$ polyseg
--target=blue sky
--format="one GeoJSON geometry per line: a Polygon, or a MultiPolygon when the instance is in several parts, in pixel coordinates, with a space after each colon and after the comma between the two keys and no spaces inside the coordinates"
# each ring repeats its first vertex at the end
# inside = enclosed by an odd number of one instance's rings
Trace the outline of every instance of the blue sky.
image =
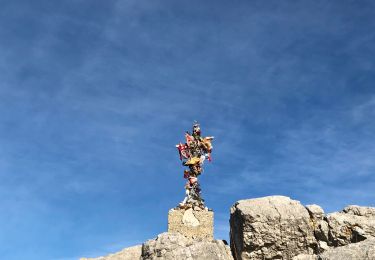
{"type": "Polygon", "coordinates": [[[167,229],[167,212],[184,197],[183,170],[174,145],[181,141],[195,119],[201,123],[203,135],[215,135],[212,164],[205,164],[205,171],[200,180],[207,205],[215,210],[215,234],[217,238],[228,239],[229,208],[236,200],[271,195],[287,195],[306,204],[318,203],[329,213],[350,204],[375,206],[375,85],[375,5],[373,1],[168,1],[110,0],[40,1],[1,1],[0,27],[0,254],[2,259],[47,259],[66,260],[104,255],[152,238],[167,229]]]}

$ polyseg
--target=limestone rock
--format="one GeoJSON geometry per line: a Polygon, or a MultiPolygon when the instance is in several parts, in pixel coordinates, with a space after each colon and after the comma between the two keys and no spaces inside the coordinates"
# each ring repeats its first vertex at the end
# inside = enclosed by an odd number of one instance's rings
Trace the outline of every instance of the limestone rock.
{"type": "Polygon", "coordinates": [[[200,225],[200,224],[199,220],[195,217],[193,213],[193,209],[187,209],[183,215],[183,216],[182,220],[183,224],[189,227],[196,227],[200,225]]]}
{"type": "Polygon", "coordinates": [[[109,256],[103,256],[96,258],[80,258],[80,260],[134,260],[141,259],[142,247],[142,245],[139,245],[135,246],[127,248],[124,249],[119,252],[112,254],[107,255],[109,256]]]}
{"type": "Polygon", "coordinates": [[[319,247],[318,252],[320,253],[325,251],[329,249],[329,247],[327,243],[328,242],[322,241],[318,241],[319,245],[319,247]]]}
{"type": "Polygon", "coordinates": [[[341,246],[362,241],[368,238],[375,237],[375,208],[364,207],[356,206],[347,206],[343,211],[330,214],[329,213],[327,217],[327,221],[329,226],[329,246],[341,246]]]}
{"type": "Polygon", "coordinates": [[[321,220],[324,218],[325,214],[324,215],[324,211],[319,205],[313,204],[311,205],[306,205],[306,208],[311,216],[314,218],[321,220]]]}
{"type": "Polygon", "coordinates": [[[310,255],[302,254],[297,256],[292,259],[295,260],[375,260],[375,239],[368,239],[361,242],[338,247],[333,247],[328,250],[320,255],[310,255]]]}
{"type": "Polygon", "coordinates": [[[329,239],[329,227],[327,222],[325,218],[324,210],[318,205],[312,204],[314,205],[307,205],[306,208],[309,212],[311,221],[312,221],[314,232],[315,237],[318,241],[318,243],[319,251],[323,251],[329,248],[327,244],[329,239]]]}
{"type": "Polygon", "coordinates": [[[272,196],[255,199],[245,200],[241,200],[237,202],[232,206],[230,219],[231,233],[231,246],[235,259],[290,259],[300,254],[312,254],[317,251],[318,246],[314,234],[314,228],[308,210],[299,202],[283,196],[272,196]]]}
{"type": "Polygon", "coordinates": [[[358,243],[356,243],[329,249],[320,256],[322,260],[375,260],[375,239],[371,238],[358,243]]]}
{"type": "Polygon", "coordinates": [[[214,212],[207,210],[195,210],[191,208],[189,209],[170,209],[168,216],[168,232],[176,232],[181,234],[188,238],[196,239],[200,239],[213,240],[213,228],[214,212]]]}
{"type": "Polygon", "coordinates": [[[155,260],[159,259],[168,260],[182,259],[191,260],[233,260],[229,247],[223,241],[219,240],[208,241],[206,240],[196,240],[190,239],[178,233],[162,233],[155,238],[144,243],[142,249],[142,259],[147,260],[155,260]]]}
{"type": "Polygon", "coordinates": [[[318,256],[317,255],[301,254],[300,255],[293,257],[292,260],[320,260],[318,256]]]}
{"type": "Polygon", "coordinates": [[[368,217],[372,218],[375,217],[375,208],[373,207],[365,207],[353,205],[349,205],[343,209],[343,212],[346,213],[354,215],[368,217]]]}
{"type": "Polygon", "coordinates": [[[117,253],[102,257],[94,258],[82,258],[81,260],[154,260],[162,259],[201,260],[211,259],[230,260],[261,259],[325,260],[375,260],[375,208],[355,206],[348,206],[341,211],[325,215],[323,209],[317,205],[302,206],[299,202],[283,196],[271,196],[255,199],[237,201],[231,208],[230,225],[231,246],[233,257],[228,246],[222,240],[213,240],[213,212],[206,209],[174,209],[169,211],[168,220],[168,233],[162,233],[155,239],[149,240],[142,245],[124,249],[117,253]]]}

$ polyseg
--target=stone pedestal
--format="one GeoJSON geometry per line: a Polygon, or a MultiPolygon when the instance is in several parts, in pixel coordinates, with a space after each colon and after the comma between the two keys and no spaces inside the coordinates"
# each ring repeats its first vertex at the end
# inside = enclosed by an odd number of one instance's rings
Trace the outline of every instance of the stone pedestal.
{"type": "Polygon", "coordinates": [[[191,209],[170,209],[168,216],[168,232],[176,232],[181,234],[188,238],[196,239],[213,240],[213,229],[214,215],[213,211],[203,210],[195,210],[191,209]]]}

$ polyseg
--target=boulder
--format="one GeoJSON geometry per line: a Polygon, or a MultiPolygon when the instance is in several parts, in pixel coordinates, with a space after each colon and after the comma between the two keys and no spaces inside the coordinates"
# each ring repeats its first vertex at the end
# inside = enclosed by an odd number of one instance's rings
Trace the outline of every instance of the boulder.
{"type": "Polygon", "coordinates": [[[246,200],[241,200],[237,202],[232,206],[230,219],[231,235],[231,247],[233,254],[236,259],[290,259],[300,254],[312,254],[317,252],[318,246],[317,241],[314,236],[314,224],[311,219],[308,210],[298,201],[282,196],[271,196],[261,198],[246,200]]]}
{"type": "Polygon", "coordinates": [[[310,205],[306,205],[306,209],[307,209],[311,217],[322,221],[325,216],[324,210],[318,205],[314,204],[310,205]]]}
{"type": "Polygon", "coordinates": [[[169,260],[181,259],[196,260],[209,260],[213,259],[218,260],[233,260],[229,246],[227,246],[225,242],[221,240],[214,240],[208,241],[203,239],[201,240],[196,240],[190,239],[178,233],[170,233],[166,232],[158,235],[156,239],[149,240],[143,244],[142,251],[142,259],[147,260],[154,260],[158,259],[169,260]]]}
{"type": "Polygon", "coordinates": [[[368,238],[375,237],[375,208],[355,206],[348,206],[340,212],[336,212],[331,214],[328,214],[327,218],[327,222],[329,226],[329,246],[341,246],[362,241],[368,238]]]}

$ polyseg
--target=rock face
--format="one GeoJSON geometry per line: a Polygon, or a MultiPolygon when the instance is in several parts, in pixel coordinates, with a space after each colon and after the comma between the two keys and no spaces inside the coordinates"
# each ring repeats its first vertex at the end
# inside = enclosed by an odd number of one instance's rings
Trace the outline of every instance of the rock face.
{"type": "Polygon", "coordinates": [[[141,259],[142,249],[142,245],[139,245],[135,246],[127,248],[124,249],[119,252],[105,256],[100,257],[96,258],[82,258],[79,260],[134,260],[141,259]]]}
{"type": "Polygon", "coordinates": [[[161,233],[156,239],[150,240],[144,243],[142,249],[142,259],[147,260],[161,259],[170,260],[180,259],[199,260],[229,260],[233,259],[229,247],[223,241],[219,240],[210,241],[204,240],[195,240],[189,239],[178,233],[161,233]]]}
{"type": "Polygon", "coordinates": [[[188,209],[170,209],[168,216],[168,232],[174,232],[179,233],[183,235],[188,238],[196,239],[200,239],[213,240],[213,226],[214,214],[212,211],[204,210],[194,210],[192,208],[188,209]]]}
{"type": "Polygon", "coordinates": [[[290,259],[300,254],[312,254],[317,251],[318,246],[314,234],[314,228],[309,213],[305,207],[299,202],[283,196],[271,196],[257,199],[243,200],[238,201],[231,209],[230,223],[231,229],[231,249],[236,259],[290,259]]]}

